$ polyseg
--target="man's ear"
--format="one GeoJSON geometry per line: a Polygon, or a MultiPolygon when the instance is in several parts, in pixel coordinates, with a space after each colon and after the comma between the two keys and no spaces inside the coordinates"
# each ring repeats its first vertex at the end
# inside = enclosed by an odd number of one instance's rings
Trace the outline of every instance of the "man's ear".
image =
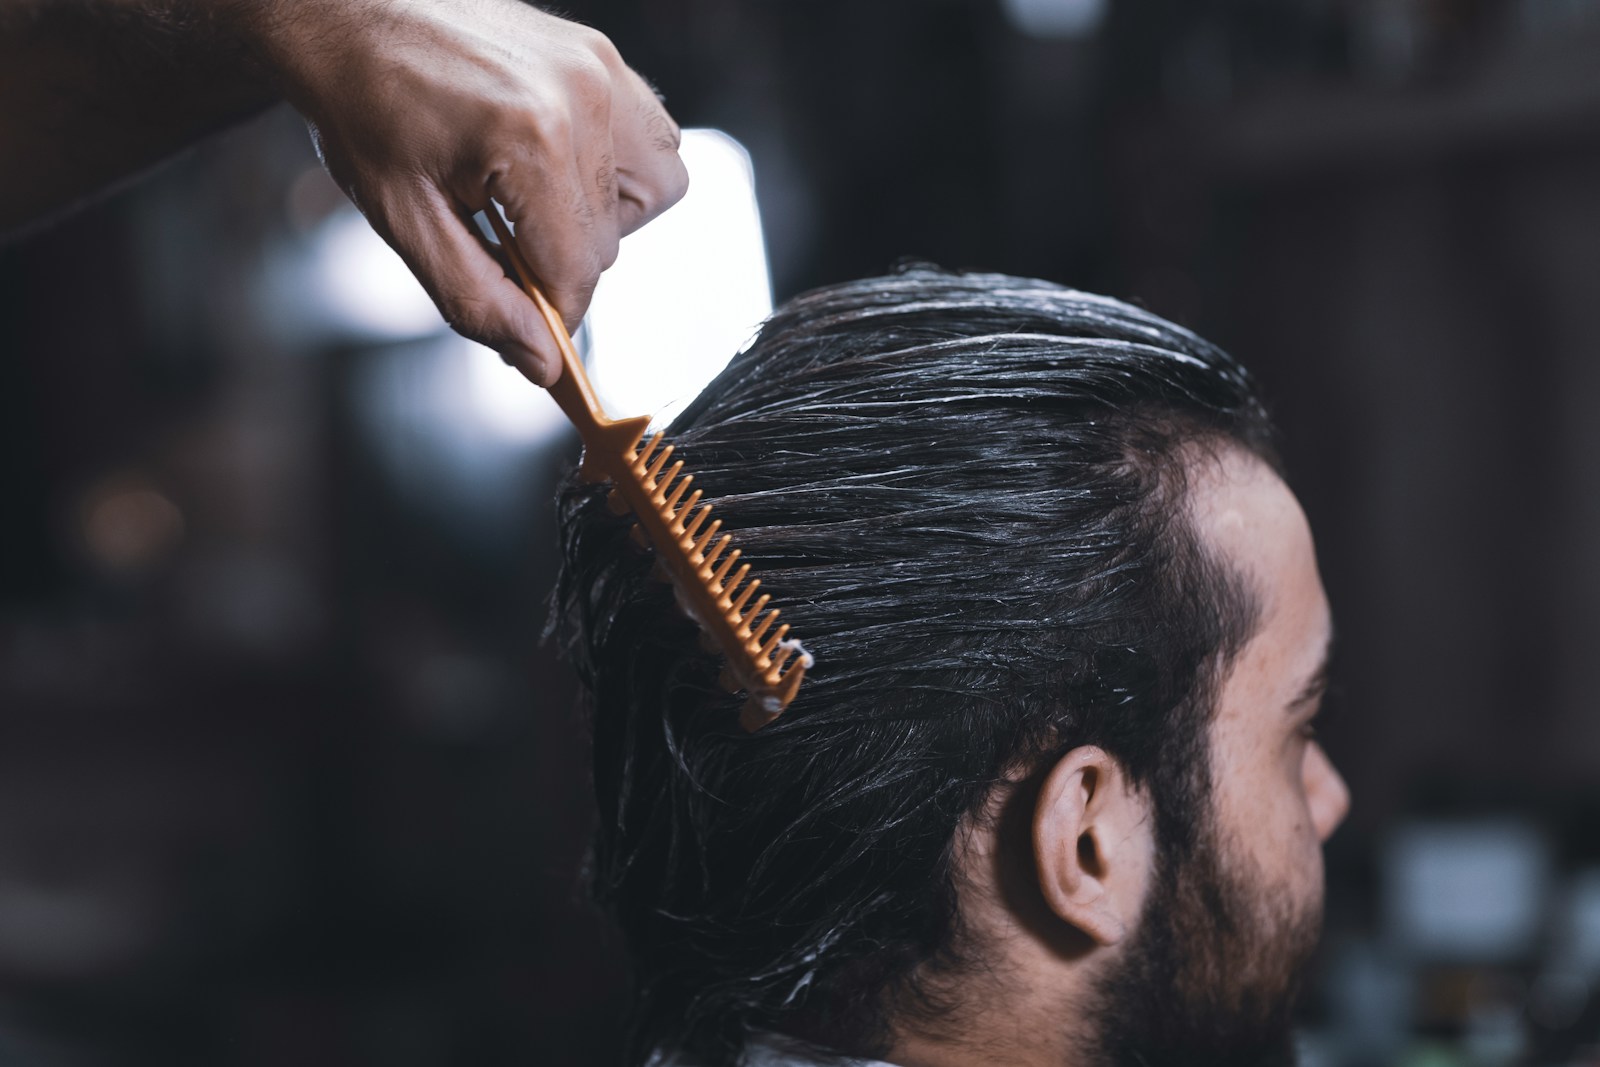
{"type": "Polygon", "coordinates": [[[1083,746],[1069,752],[1048,772],[1037,799],[1033,823],[1033,846],[1040,888],[1046,904],[1060,919],[1082,931],[1099,945],[1110,946],[1121,941],[1138,920],[1153,865],[1154,851],[1149,805],[1142,791],[1135,789],[1118,761],[1099,747],[1083,746]]]}

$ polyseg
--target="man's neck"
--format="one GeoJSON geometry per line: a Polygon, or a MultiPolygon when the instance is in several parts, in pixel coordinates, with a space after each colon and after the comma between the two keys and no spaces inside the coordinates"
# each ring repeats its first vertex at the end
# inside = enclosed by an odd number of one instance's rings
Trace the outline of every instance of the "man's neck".
{"type": "Polygon", "coordinates": [[[884,1060],[899,1067],[1069,1067],[1080,1062],[1088,1043],[1082,1006],[1088,991],[1080,989],[1075,968],[1062,968],[1045,946],[1033,941],[1011,942],[1013,970],[1004,975],[988,972],[950,983],[965,995],[958,1001],[940,997],[943,1002],[961,1005],[932,1019],[896,1023],[890,1049],[884,1060]]]}
{"type": "Polygon", "coordinates": [[[970,1067],[1000,1065],[1011,1067],[1067,1067],[1076,1061],[1059,1041],[1060,1035],[1050,1033],[1048,1027],[1031,1034],[1024,1032],[1028,1024],[1019,1018],[994,1021],[1001,1024],[984,1033],[964,1034],[957,1038],[909,1034],[897,1039],[886,1059],[888,1063],[903,1067],[970,1067]]]}

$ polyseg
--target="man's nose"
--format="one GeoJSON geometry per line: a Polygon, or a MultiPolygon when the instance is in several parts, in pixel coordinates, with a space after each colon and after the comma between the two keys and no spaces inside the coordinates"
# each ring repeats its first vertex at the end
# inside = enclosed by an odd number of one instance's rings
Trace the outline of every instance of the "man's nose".
{"type": "Polygon", "coordinates": [[[1325,842],[1348,814],[1350,803],[1350,793],[1348,787],[1319,744],[1313,743],[1307,750],[1304,778],[1309,809],[1319,840],[1325,842]]]}

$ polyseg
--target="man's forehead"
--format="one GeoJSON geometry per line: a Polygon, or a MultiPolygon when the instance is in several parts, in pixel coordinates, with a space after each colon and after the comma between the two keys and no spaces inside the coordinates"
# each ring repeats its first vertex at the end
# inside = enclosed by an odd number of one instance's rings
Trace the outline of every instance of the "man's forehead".
{"type": "Polygon", "coordinates": [[[1316,579],[1314,554],[1309,526],[1297,499],[1281,478],[1265,461],[1236,445],[1191,460],[1187,505],[1196,534],[1202,545],[1220,561],[1230,563],[1253,584],[1258,595],[1270,596],[1286,581],[1316,579]]]}
{"type": "Polygon", "coordinates": [[[1257,631],[1236,665],[1238,669],[1264,671],[1273,676],[1259,680],[1275,689],[1292,684],[1296,689],[1309,683],[1324,665],[1332,636],[1332,618],[1317,568],[1310,529],[1303,512],[1290,489],[1270,466],[1244,449],[1234,447],[1196,461],[1191,471],[1188,504],[1197,537],[1208,552],[1247,581],[1261,608],[1257,631]]]}

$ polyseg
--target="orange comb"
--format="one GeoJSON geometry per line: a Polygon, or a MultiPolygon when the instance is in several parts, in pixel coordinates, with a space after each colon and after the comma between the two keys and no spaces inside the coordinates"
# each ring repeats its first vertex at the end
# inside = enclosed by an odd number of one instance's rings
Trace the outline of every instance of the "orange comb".
{"type": "Polygon", "coordinates": [[[684,472],[682,459],[666,466],[674,449],[658,433],[644,443],[649,416],[615,420],[607,417],[596,398],[561,317],[542,292],[498,210],[492,205],[485,213],[521,285],[539,309],[562,354],[561,377],[548,391],[577,429],[585,446],[579,472],[588,481],[610,480],[614,487],[609,499],[614,511],[631,510],[676,590],[679,603],[713,641],[727,661],[720,682],[731,692],[745,691],[749,697],[740,714],[740,726],[751,733],[775,719],[794,698],[812,661],[797,640],[788,639],[789,624],[775,625],[779,609],[766,610],[771,596],[757,593],[762,580],[752,577],[750,564],[738,564],[740,549],[730,547],[732,535],[717,536],[722,521],[709,519],[710,505],[700,503],[701,491],[688,492],[693,476],[684,472]]]}

